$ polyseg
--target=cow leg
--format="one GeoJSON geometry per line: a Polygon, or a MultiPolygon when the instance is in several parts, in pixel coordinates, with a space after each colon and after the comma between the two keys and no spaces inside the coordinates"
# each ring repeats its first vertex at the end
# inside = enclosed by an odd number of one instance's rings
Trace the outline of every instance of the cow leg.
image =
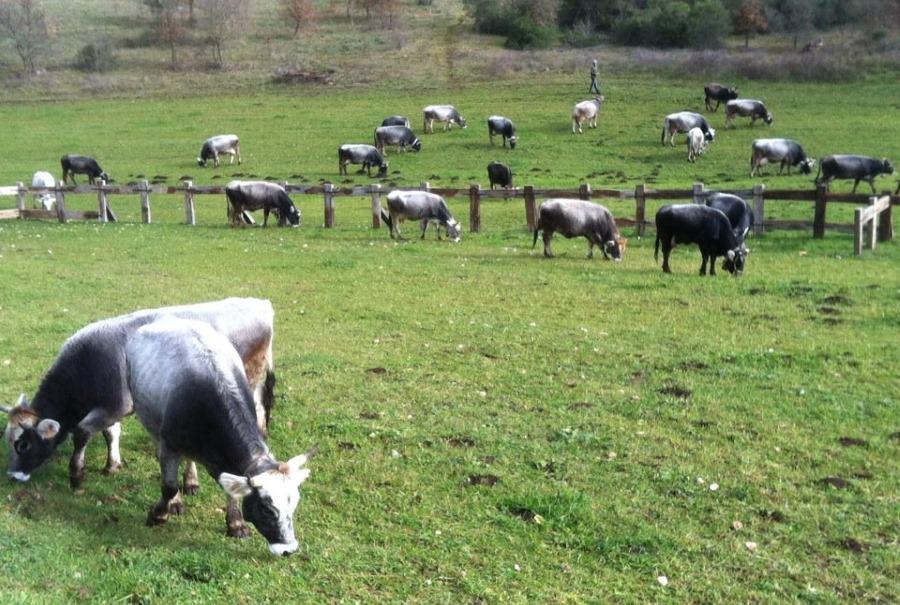
{"type": "Polygon", "coordinates": [[[715,276],[716,274],[716,257],[717,256],[713,255],[710,258],[710,268],[709,266],[710,272],[710,276],[715,276]]]}
{"type": "Polygon", "coordinates": [[[669,263],[669,259],[671,251],[671,245],[664,240],[662,242],[663,259],[662,270],[666,273],[671,273],[671,271],[669,263]]]}
{"type": "Polygon", "coordinates": [[[542,233],[542,237],[544,245],[544,256],[548,258],[553,258],[553,255],[551,247],[551,242],[554,231],[552,230],[544,229],[542,233]]]}
{"type": "Polygon", "coordinates": [[[872,193],[874,196],[876,192],[874,186],[874,177],[871,178],[867,180],[870,185],[872,192],[872,193]]]}
{"type": "Polygon", "coordinates": [[[116,473],[122,466],[122,461],[119,446],[121,431],[121,425],[118,421],[102,431],[107,444],[108,451],[107,464],[103,471],[107,475],[116,473]]]}
{"type": "Polygon", "coordinates": [[[199,491],[199,485],[198,474],[196,464],[193,460],[186,460],[183,476],[183,485],[182,492],[186,495],[196,495],[199,491]]]}
{"type": "Polygon", "coordinates": [[[856,178],[854,182],[854,187],[853,185],[852,193],[854,193],[855,195],[857,187],[860,180],[859,178],[856,178]]]}
{"type": "Polygon", "coordinates": [[[146,522],[148,526],[158,525],[166,522],[170,514],[179,515],[183,513],[184,508],[178,487],[178,470],[180,463],[180,456],[169,449],[162,441],[158,448],[158,454],[161,472],[161,499],[150,508],[146,522]]]}
{"type": "Polygon", "coordinates": [[[428,225],[428,219],[422,219],[421,222],[421,235],[420,239],[424,240],[426,232],[428,225]]]}
{"type": "Polygon", "coordinates": [[[72,489],[77,489],[81,487],[84,477],[84,457],[86,446],[92,434],[78,427],[73,432],[73,443],[74,447],[72,456],[69,465],[69,475],[70,485],[72,489]]]}
{"type": "Polygon", "coordinates": [[[246,538],[250,536],[250,531],[243,519],[240,502],[228,496],[226,510],[226,534],[228,537],[241,538],[246,538]]]}
{"type": "Polygon", "coordinates": [[[229,165],[233,165],[235,158],[235,154],[232,152],[229,153],[230,156],[230,160],[229,165]]]}
{"type": "Polygon", "coordinates": [[[240,153],[239,144],[235,144],[234,150],[236,154],[239,166],[242,162],[242,161],[240,153]]]}
{"type": "Polygon", "coordinates": [[[267,221],[270,211],[269,207],[265,207],[264,210],[264,222],[263,227],[267,227],[267,221]]]}

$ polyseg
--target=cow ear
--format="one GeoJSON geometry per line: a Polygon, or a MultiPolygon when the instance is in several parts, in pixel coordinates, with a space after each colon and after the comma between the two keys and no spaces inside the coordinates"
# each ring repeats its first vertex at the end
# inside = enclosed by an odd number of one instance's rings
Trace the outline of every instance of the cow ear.
{"type": "Polygon", "coordinates": [[[727,255],[727,257],[729,261],[733,261],[735,257],[735,253],[734,250],[728,250],[727,255]]]}
{"type": "Polygon", "coordinates": [[[16,401],[16,406],[27,407],[28,405],[28,401],[26,397],[25,393],[20,393],[20,394],[16,401]]]}
{"type": "Polygon", "coordinates": [[[58,434],[60,427],[60,423],[52,419],[44,419],[39,422],[36,428],[37,433],[42,439],[47,440],[53,439],[58,434]]]}
{"type": "Polygon", "coordinates": [[[247,478],[242,476],[233,475],[228,473],[221,473],[218,479],[219,483],[229,496],[235,499],[241,499],[252,493],[252,489],[247,478]]]}

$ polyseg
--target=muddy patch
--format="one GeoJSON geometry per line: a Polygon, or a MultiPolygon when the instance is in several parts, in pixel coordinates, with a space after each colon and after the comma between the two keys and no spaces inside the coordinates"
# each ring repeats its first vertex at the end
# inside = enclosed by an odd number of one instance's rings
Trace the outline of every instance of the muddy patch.
{"type": "Polygon", "coordinates": [[[497,484],[500,480],[498,476],[490,474],[482,475],[474,474],[467,477],[467,484],[473,486],[483,485],[484,486],[492,487],[497,484]]]}
{"type": "Polygon", "coordinates": [[[338,448],[342,451],[354,451],[358,449],[358,447],[355,443],[349,442],[338,442],[338,448]]]}
{"type": "Polygon", "coordinates": [[[365,371],[366,373],[376,375],[381,375],[385,374],[387,370],[383,367],[373,367],[371,368],[367,368],[365,371]]]}
{"type": "Polygon", "coordinates": [[[707,420],[699,419],[701,420],[695,420],[690,423],[699,428],[706,429],[715,426],[715,423],[707,420]]]}
{"type": "Polygon", "coordinates": [[[868,442],[864,439],[844,436],[839,438],[838,442],[844,447],[851,447],[855,446],[862,447],[868,447],[868,442]]]}
{"type": "Polygon", "coordinates": [[[511,515],[519,518],[526,522],[534,522],[538,518],[538,514],[534,511],[529,508],[525,507],[511,507],[506,511],[511,515]]]}
{"type": "Polygon", "coordinates": [[[866,544],[854,538],[850,537],[844,537],[839,543],[840,547],[848,551],[853,552],[859,554],[864,552],[868,548],[866,544]]]}
{"type": "Polygon", "coordinates": [[[464,435],[457,435],[455,436],[450,436],[445,438],[445,442],[449,445],[453,447],[470,448],[476,446],[476,441],[473,437],[464,435]]]}
{"type": "Polygon", "coordinates": [[[777,510],[763,509],[758,510],[758,516],[763,520],[771,522],[783,523],[786,521],[786,517],[783,512],[777,510]]]}
{"type": "Polygon", "coordinates": [[[852,301],[846,296],[837,294],[825,297],[822,302],[829,305],[851,305],[852,301]]]}
{"type": "Polygon", "coordinates": [[[570,410],[580,410],[595,408],[594,404],[586,402],[577,402],[569,405],[568,408],[570,410]]]}
{"type": "Polygon", "coordinates": [[[380,414],[378,412],[370,411],[364,411],[359,414],[360,419],[375,420],[380,418],[380,414]]]}
{"type": "Polygon", "coordinates": [[[658,393],[665,395],[681,399],[686,399],[692,396],[692,391],[684,387],[674,384],[668,384],[659,389],[658,393]]]}
{"type": "Polygon", "coordinates": [[[835,476],[828,476],[818,481],[819,484],[829,486],[838,489],[848,489],[852,486],[850,482],[842,478],[835,476]]]}
{"type": "Polygon", "coordinates": [[[836,307],[830,306],[823,306],[819,307],[818,311],[824,315],[841,315],[841,310],[836,307]]]}
{"type": "Polygon", "coordinates": [[[685,361],[678,365],[678,369],[685,371],[699,371],[704,370],[709,368],[709,365],[701,361],[685,361]]]}

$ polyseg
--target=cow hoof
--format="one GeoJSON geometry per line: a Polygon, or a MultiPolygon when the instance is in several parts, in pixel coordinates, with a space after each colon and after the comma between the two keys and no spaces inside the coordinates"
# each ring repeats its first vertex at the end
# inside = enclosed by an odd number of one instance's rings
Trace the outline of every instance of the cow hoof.
{"type": "Polygon", "coordinates": [[[174,501],[176,502],[171,502],[168,506],[168,511],[170,515],[181,515],[185,512],[185,507],[183,503],[179,501],[174,501]]]}
{"type": "Polygon", "coordinates": [[[107,464],[102,472],[105,475],[113,475],[119,472],[123,465],[121,462],[113,464],[107,464]]]}
{"type": "Polygon", "coordinates": [[[250,531],[248,527],[243,523],[233,525],[229,525],[229,526],[225,534],[229,537],[242,539],[250,537],[250,531]]]}
{"type": "Polygon", "coordinates": [[[198,484],[190,484],[184,483],[182,492],[186,495],[193,496],[198,494],[200,489],[198,484]]]}
{"type": "Polygon", "coordinates": [[[155,509],[151,509],[147,516],[146,525],[150,527],[158,526],[164,524],[167,520],[167,516],[159,516],[155,513],[155,509]]]}
{"type": "Polygon", "coordinates": [[[71,489],[75,490],[80,489],[82,485],[84,480],[84,473],[81,473],[77,475],[70,475],[69,479],[70,481],[70,485],[71,489]]]}

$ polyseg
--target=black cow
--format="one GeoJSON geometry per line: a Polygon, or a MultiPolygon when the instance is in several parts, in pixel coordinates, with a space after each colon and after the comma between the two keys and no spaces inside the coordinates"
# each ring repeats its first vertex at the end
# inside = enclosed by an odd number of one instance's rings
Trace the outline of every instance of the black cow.
{"type": "Polygon", "coordinates": [[[655,219],[657,232],[655,246],[654,258],[658,260],[658,254],[661,243],[664,257],[662,268],[664,272],[670,273],[669,256],[673,247],[677,244],[698,243],[702,257],[700,275],[706,275],[707,260],[710,260],[710,275],[715,275],[715,261],[718,256],[724,256],[723,268],[736,276],[743,271],[748,251],[735,236],[728,218],[723,212],[717,209],[695,204],[663,206],[657,213],[655,219]]]}
{"type": "Polygon", "coordinates": [[[504,164],[492,160],[487,167],[487,171],[490,183],[490,188],[494,189],[495,185],[499,185],[500,187],[507,188],[512,186],[512,172],[510,168],[504,164]]]}
{"type": "Polygon", "coordinates": [[[410,122],[408,118],[404,116],[397,115],[393,115],[385,118],[382,122],[380,126],[404,126],[408,128],[410,127],[410,122]]]}
{"type": "Polygon", "coordinates": [[[228,216],[231,227],[242,226],[253,219],[248,220],[248,212],[263,209],[264,213],[264,227],[267,226],[267,220],[270,212],[274,212],[278,218],[278,226],[287,226],[298,227],[302,217],[283,187],[263,181],[240,181],[236,180],[228,183],[225,190],[228,206],[228,216]]]}
{"type": "Polygon", "coordinates": [[[716,112],[720,104],[738,98],[738,88],[729,88],[717,83],[709,83],[704,88],[706,109],[716,112]],[[711,101],[716,101],[715,107],[712,107],[711,101]]]}
{"type": "Polygon", "coordinates": [[[604,206],[587,201],[574,199],[556,198],[544,202],[539,206],[537,224],[534,231],[533,248],[541,231],[544,244],[544,255],[549,258],[554,257],[550,244],[553,234],[557,231],[567,238],[582,236],[587,239],[589,247],[587,258],[592,259],[594,246],[599,247],[605,259],[609,260],[610,256],[616,261],[621,261],[628,240],[620,236],[616,223],[610,211],[604,206]]]}
{"type": "Polygon", "coordinates": [[[76,184],[74,174],[84,174],[88,175],[89,183],[93,185],[96,178],[109,182],[109,175],[103,171],[95,159],[87,156],[73,155],[69,154],[61,157],[62,177],[63,184],[67,183],[67,178],[71,177],[72,184],[76,184]]]}
{"type": "Polygon", "coordinates": [[[879,160],[867,156],[849,155],[832,155],[821,160],[819,172],[816,178],[816,184],[823,183],[828,186],[833,179],[854,179],[853,193],[855,193],[860,180],[869,182],[873,194],[875,193],[874,178],[880,174],[893,174],[894,170],[893,166],[886,158],[879,160]]]}
{"type": "Polygon", "coordinates": [[[744,199],[736,195],[724,193],[714,193],[707,198],[706,205],[719,210],[723,212],[728,218],[735,236],[739,242],[743,242],[747,236],[754,223],[755,219],[753,211],[744,199]]]}
{"type": "Polygon", "coordinates": [[[360,172],[366,171],[367,175],[371,177],[371,168],[376,167],[380,168],[377,174],[378,178],[387,176],[388,165],[380,151],[376,148],[370,145],[360,144],[348,144],[339,146],[339,174],[347,175],[347,164],[358,164],[362,166],[360,172]]]}
{"type": "Polygon", "coordinates": [[[503,139],[503,147],[509,140],[510,149],[514,149],[517,142],[516,129],[514,123],[507,118],[495,115],[489,117],[487,121],[490,141],[492,145],[495,133],[501,135],[503,139]]]}

